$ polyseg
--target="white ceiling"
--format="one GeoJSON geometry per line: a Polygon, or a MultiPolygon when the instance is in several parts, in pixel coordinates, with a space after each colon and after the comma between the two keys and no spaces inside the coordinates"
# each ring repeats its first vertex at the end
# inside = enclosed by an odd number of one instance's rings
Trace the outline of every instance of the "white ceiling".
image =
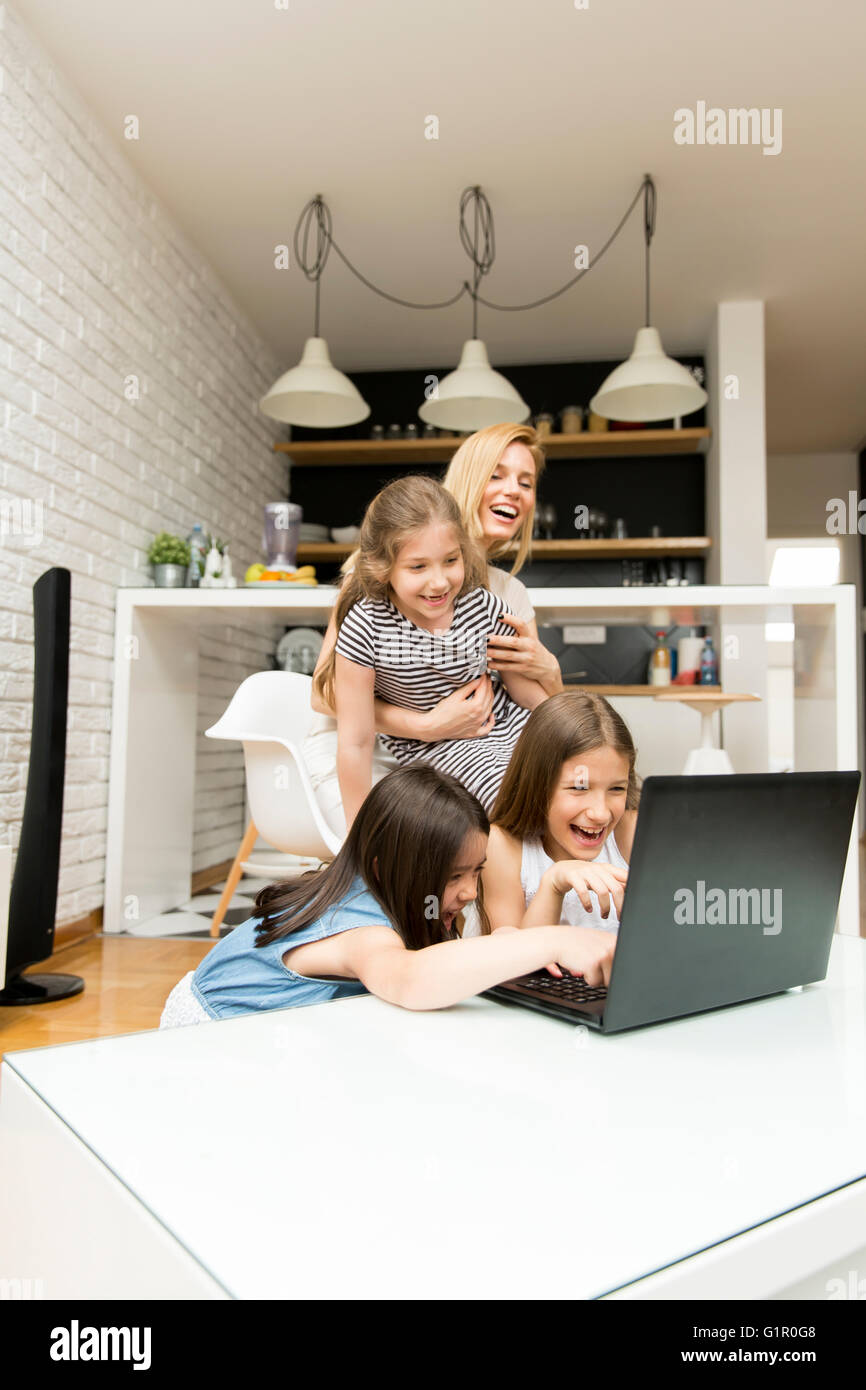
{"type": "MultiPolygon", "coordinates": [[[[466,184],[481,183],[496,218],[497,260],[481,294],[504,303],[538,298],[570,278],[576,242],[598,249],[625,211],[646,170],[656,178],[660,205],[653,249],[653,320],[672,355],[704,351],[716,301],[761,298],[766,301],[768,447],[775,452],[854,449],[866,440],[866,182],[864,174],[866,7],[861,0],[725,0],[590,0],[587,11],[563,0],[289,0],[287,11],[249,0],[15,0],[17,10],[165,206],[204,254],[288,368],[312,330],[312,289],[298,269],[273,269],[274,244],[291,243],[294,224],[306,199],[321,191],[332,209],[335,238],[367,277],[405,299],[436,300],[453,294],[470,269],[457,237],[457,201],[466,184]],[[783,150],[774,158],[755,147],[677,146],[672,112],[700,101],[722,107],[782,108],[783,150]],[[122,140],[122,119],[132,112],[140,119],[140,141],[122,140]],[[424,139],[424,117],[439,116],[440,140],[424,139]]],[[[495,364],[625,357],[642,318],[642,228],[638,207],[614,248],[585,280],[557,302],[521,315],[481,311],[479,330],[495,364]]],[[[347,370],[418,366],[419,381],[430,366],[454,363],[471,324],[468,301],[439,313],[407,311],[374,297],[331,255],[322,286],[322,329],[337,364],[347,370]]]]}

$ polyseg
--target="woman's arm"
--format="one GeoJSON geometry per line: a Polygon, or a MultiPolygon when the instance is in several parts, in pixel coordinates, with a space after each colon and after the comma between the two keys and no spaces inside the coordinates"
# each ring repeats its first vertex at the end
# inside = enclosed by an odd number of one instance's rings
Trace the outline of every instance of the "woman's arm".
{"type": "MultiPolygon", "coordinates": [[[[490,831],[485,865],[482,874],[484,904],[492,931],[507,926],[520,926],[525,912],[525,901],[520,879],[522,844],[494,824],[490,831]]],[[[558,913],[548,918],[548,922],[556,922],[560,918],[558,913]]]]}
{"type": "Polygon", "coordinates": [[[338,653],[336,657],[336,692],[338,737],[337,758],[337,773],[347,828],[351,826],[353,820],[372,785],[372,766],[375,738],[373,693],[375,681],[375,668],[361,665],[338,653]]]}
{"type": "Polygon", "coordinates": [[[525,709],[532,710],[548,698],[548,693],[540,682],[513,671],[500,668],[500,674],[502,681],[512,700],[525,709]]]}
{"type": "Polygon", "coordinates": [[[416,951],[407,950],[395,932],[385,927],[357,928],[342,934],[342,964],[376,996],[410,1010],[425,1010],[447,1007],[504,981],[535,971],[555,958],[569,973],[581,973],[591,987],[608,984],[615,943],[611,934],[590,929],[548,926],[529,931],[498,931],[492,935],[444,942],[416,951]]]}
{"type": "Polygon", "coordinates": [[[507,671],[517,674],[539,683],[548,697],[565,689],[557,658],[539,641],[536,621],[523,622],[512,614],[502,613],[501,620],[510,624],[515,630],[515,636],[493,633],[488,640],[488,665],[504,676],[507,671]]]}

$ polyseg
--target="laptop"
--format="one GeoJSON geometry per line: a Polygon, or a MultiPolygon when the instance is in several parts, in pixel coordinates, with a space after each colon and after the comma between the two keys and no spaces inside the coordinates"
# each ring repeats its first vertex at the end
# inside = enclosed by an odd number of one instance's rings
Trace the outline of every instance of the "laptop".
{"type": "Polygon", "coordinates": [[[647,777],[643,787],[615,954],[608,988],[590,989],[580,977],[555,978],[542,970],[484,991],[486,997],[612,1033],[757,999],[825,978],[860,781],[859,771],[800,773],[647,777]]]}

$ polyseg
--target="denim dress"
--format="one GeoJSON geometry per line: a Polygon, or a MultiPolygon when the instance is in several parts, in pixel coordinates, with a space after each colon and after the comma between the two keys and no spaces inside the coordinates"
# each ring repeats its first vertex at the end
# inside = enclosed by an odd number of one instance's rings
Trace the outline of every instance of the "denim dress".
{"type": "Polygon", "coordinates": [[[211,1019],[230,1018],[254,1012],[308,1005],[367,993],[366,987],[358,980],[329,980],[306,977],[286,967],[281,960],[284,954],[300,946],[360,927],[393,925],[362,879],[357,877],[346,895],[312,923],[261,948],[256,947],[257,929],[263,918],[251,918],[222,939],[202,961],[191,977],[191,993],[211,1019]]]}

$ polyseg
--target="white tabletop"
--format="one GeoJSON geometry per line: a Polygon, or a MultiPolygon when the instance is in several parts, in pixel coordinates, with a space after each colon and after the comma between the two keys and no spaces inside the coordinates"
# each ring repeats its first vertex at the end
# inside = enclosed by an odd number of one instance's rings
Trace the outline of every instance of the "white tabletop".
{"type": "Polygon", "coordinates": [[[369,997],[166,1032],[153,1032],[10,1054],[6,1061],[229,1291],[239,1297],[583,1298],[603,1294],[864,1176],[866,1169],[866,941],[836,937],[828,982],[773,999],[610,1037],[480,998],[437,1013],[409,1013],[369,997]]]}

